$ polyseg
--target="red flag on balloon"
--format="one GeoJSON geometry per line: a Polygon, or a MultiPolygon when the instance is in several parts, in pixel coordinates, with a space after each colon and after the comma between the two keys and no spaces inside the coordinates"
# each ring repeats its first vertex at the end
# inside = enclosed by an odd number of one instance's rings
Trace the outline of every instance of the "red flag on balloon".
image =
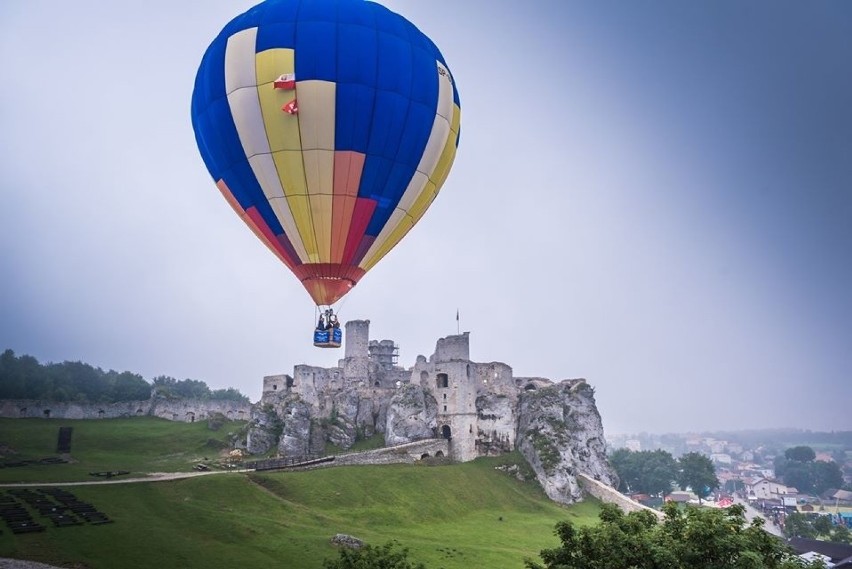
{"type": "Polygon", "coordinates": [[[292,73],[288,74],[283,74],[276,79],[273,83],[274,89],[291,90],[295,88],[295,74],[292,73]]]}

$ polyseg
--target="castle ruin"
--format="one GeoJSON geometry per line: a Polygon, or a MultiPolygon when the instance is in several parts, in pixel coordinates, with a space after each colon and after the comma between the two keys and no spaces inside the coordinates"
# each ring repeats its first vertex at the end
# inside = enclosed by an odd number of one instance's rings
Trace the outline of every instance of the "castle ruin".
{"type": "MultiPolygon", "coordinates": [[[[384,433],[386,445],[397,444],[430,437],[448,439],[451,460],[463,462],[482,456],[501,454],[515,449],[519,422],[519,401],[522,395],[553,384],[548,379],[515,377],[511,367],[500,362],[478,363],[470,360],[469,332],[438,339],[434,353],[429,358],[418,356],[413,367],[406,369],[397,364],[398,346],[391,340],[369,340],[369,320],[357,320],[345,323],[344,356],[333,369],[297,364],[292,376],[284,374],[264,377],[262,402],[278,408],[285,424],[292,411],[284,409],[296,399],[311,407],[317,420],[327,426],[332,419],[341,430],[368,435],[384,433]],[[415,392],[417,396],[414,401],[403,396],[415,392]]],[[[302,433],[305,438],[315,442],[318,438],[315,433],[302,433]]],[[[334,440],[343,440],[345,448],[350,441],[338,433],[334,440]]],[[[297,448],[319,450],[308,444],[297,448]]]]}

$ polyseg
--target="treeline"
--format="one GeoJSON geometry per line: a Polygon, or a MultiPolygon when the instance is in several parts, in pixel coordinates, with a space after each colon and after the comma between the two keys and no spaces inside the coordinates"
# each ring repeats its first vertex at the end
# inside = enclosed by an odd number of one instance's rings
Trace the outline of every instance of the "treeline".
{"type": "Polygon", "coordinates": [[[835,462],[817,461],[815,452],[810,446],[797,446],[786,450],[784,454],[774,457],[774,469],[776,477],[782,480],[785,485],[794,487],[802,493],[819,495],[830,489],[841,489],[844,484],[843,473],[839,465],[835,462]]]}
{"type": "Polygon", "coordinates": [[[37,399],[61,402],[94,403],[111,403],[146,400],[150,398],[155,388],[160,396],[168,398],[193,398],[213,400],[228,400],[249,402],[249,398],[233,388],[211,390],[205,382],[191,379],[179,380],[165,376],[159,376],[150,383],[138,374],[127,372],[105,371],[82,362],[69,362],[41,364],[36,358],[28,355],[17,356],[12,350],[8,349],[0,355],[0,399],[37,399]]]}
{"type": "Polygon", "coordinates": [[[618,449],[610,457],[610,463],[619,477],[619,490],[626,493],[644,493],[652,496],[668,494],[676,484],[683,490],[690,488],[701,499],[707,497],[712,491],[720,486],[713,463],[708,457],[696,452],[687,453],[676,460],[669,452],[663,450],[645,451],[633,451],[626,449],[618,449]]]}

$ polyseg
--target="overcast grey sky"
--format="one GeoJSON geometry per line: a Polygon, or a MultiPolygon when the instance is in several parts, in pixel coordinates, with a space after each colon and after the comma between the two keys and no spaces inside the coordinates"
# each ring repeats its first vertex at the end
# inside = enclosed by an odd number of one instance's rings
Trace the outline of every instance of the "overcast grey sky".
{"type": "MultiPolygon", "coordinates": [[[[848,1],[629,1],[387,0],[381,3],[411,20],[439,45],[462,95],[462,136],[455,165],[438,199],[413,231],[358,284],[341,307],[342,320],[369,318],[373,338],[397,340],[403,366],[433,351],[437,338],[455,333],[457,308],[475,361],[504,361],[520,376],[585,377],[594,386],[607,433],[775,427],[852,430],[852,8],[848,1]]],[[[196,149],[188,111],[194,76],[204,50],[224,24],[254,1],[140,2],[6,0],[0,4],[0,57],[4,86],[0,93],[0,346],[47,361],[80,360],[105,368],[204,380],[213,388],[233,386],[257,400],[263,375],[292,371],[293,364],[333,365],[343,352],[311,347],[314,307],[301,285],[237,218],[213,184],[196,149]]]]}

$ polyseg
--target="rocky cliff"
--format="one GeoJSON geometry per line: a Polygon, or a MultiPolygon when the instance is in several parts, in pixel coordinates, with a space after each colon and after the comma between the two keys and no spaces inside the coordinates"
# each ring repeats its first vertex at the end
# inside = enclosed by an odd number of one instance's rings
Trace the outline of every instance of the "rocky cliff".
{"type": "MultiPolygon", "coordinates": [[[[535,472],[538,481],[552,500],[570,505],[583,497],[577,476],[581,473],[611,486],[617,481],[608,463],[601,419],[595,404],[593,388],[583,379],[552,383],[539,379],[535,389],[524,390],[515,397],[504,394],[484,394],[476,397],[476,416],[487,428],[479,428],[475,434],[475,445],[480,456],[501,454],[518,448],[535,472]],[[511,419],[514,436],[505,435],[486,426],[511,419]]],[[[326,401],[323,406],[307,404],[298,394],[280,392],[266,397],[253,414],[247,441],[248,450],[253,453],[265,453],[277,447],[278,454],[286,456],[323,454],[326,442],[348,450],[357,439],[383,432],[386,447],[442,437],[440,404],[433,391],[421,385],[409,383],[394,390],[346,388],[336,393],[320,393],[317,401],[326,401]]],[[[451,456],[455,438],[450,437],[451,456]]]]}
{"type": "Polygon", "coordinates": [[[568,504],[581,499],[582,492],[576,475],[581,473],[610,486],[616,485],[616,477],[606,458],[606,445],[600,416],[595,404],[593,388],[582,379],[565,381],[521,394],[520,398],[517,446],[534,470],[539,481],[548,496],[555,501],[568,504]]]}

